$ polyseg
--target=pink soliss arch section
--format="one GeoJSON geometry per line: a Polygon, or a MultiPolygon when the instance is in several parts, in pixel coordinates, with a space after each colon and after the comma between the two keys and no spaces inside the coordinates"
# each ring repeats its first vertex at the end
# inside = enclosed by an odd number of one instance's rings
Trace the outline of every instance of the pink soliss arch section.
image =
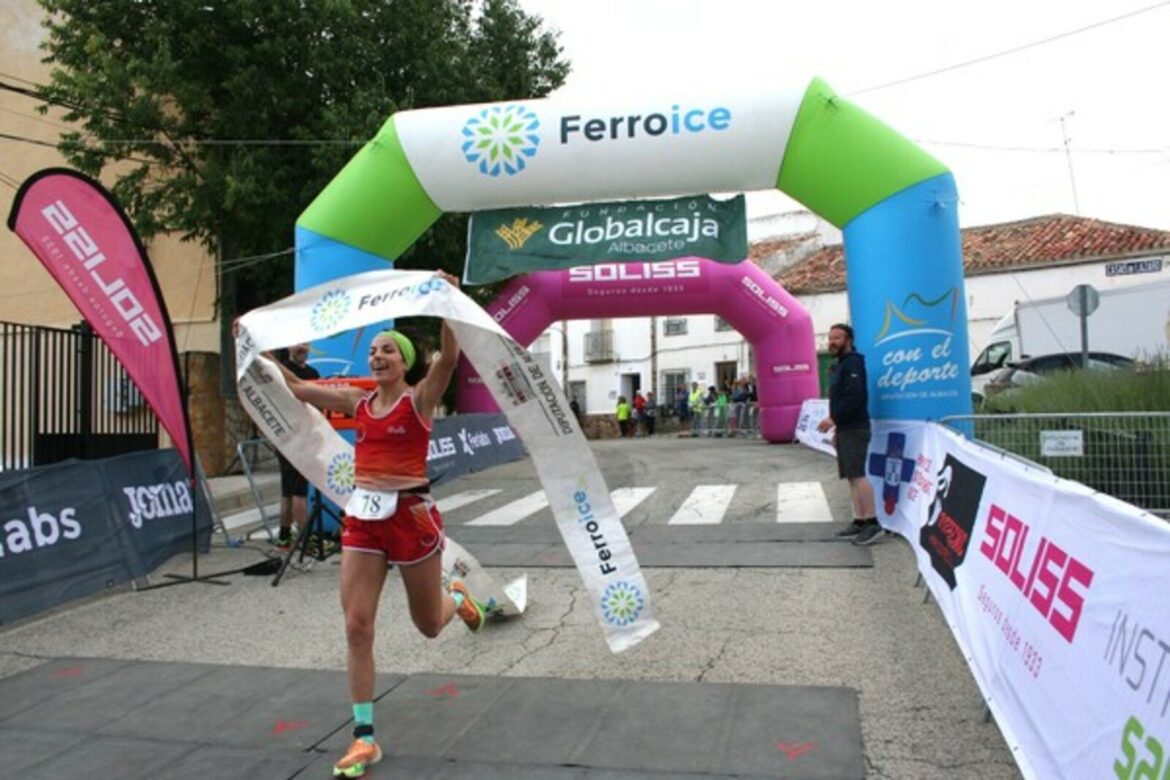
{"type": "MultiPolygon", "coordinates": [[[[486,310],[518,343],[527,346],[551,324],[559,320],[701,314],[717,314],[729,323],[753,345],[760,410],[760,427],[763,438],[771,442],[792,441],[802,402],[819,394],[814,328],[809,314],[798,301],[751,261],[731,265],[690,257],[654,263],[612,263],[553,271],[538,271],[513,279],[486,310]]],[[[498,408],[468,362],[461,358],[457,401],[462,412],[495,412],[498,408]]]]}

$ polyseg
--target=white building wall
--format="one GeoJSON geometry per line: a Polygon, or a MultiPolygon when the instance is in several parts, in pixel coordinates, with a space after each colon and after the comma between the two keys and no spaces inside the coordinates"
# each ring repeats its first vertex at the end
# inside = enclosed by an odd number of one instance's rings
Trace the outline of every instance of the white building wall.
{"type": "MultiPolygon", "coordinates": [[[[1161,273],[1106,277],[1106,265],[1113,260],[1094,263],[970,276],[965,279],[968,316],[969,349],[972,360],[986,346],[988,337],[999,320],[1012,309],[1017,301],[1033,300],[1066,295],[1078,284],[1090,284],[1099,290],[1170,280],[1170,257],[1165,257],[1161,273]]],[[[812,315],[818,351],[826,351],[828,330],[835,322],[850,322],[846,290],[829,293],[795,296],[812,315]]]]}
{"type": "MultiPolygon", "coordinates": [[[[585,412],[597,414],[613,410],[618,395],[628,392],[628,382],[623,386],[623,375],[638,374],[642,390],[657,389],[659,403],[669,403],[662,390],[663,374],[672,371],[687,371],[691,380],[706,386],[715,383],[715,363],[737,361],[737,375],[755,374],[751,348],[737,331],[716,331],[714,314],[683,317],[686,321],[686,335],[665,336],[665,317],[568,322],[569,344],[567,370],[568,382],[586,382],[585,412]],[[584,351],[585,333],[603,325],[613,328],[613,362],[586,363],[584,351]],[[651,322],[657,329],[657,376],[651,378],[651,322]]],[[[993,327],[1018,301],[1066,295],[1076,284],[1087,283],[1102,290],[1170,279],[1170,256],[1166,256],[1161,273],[1106,277],[1106,261],[966,277],[970,358],[981,352],[993,327]]],[[[812,317],[818,352],[826,351],[828,330],[834,322],[851,322],[846,291],[796,296],[812,317]]],[[[544,334],[557,352],[550,361],[559,380],[564,370],[558,367],[560,323],[544,334]]],[[[794,216],[780,221],[789,227],[794,216]]]]}
{"type": "Polygon", "coordinates": [[[665,336],[665,318],[658,318],[658,374],[657,378],[659,402],[664,403],[671,399],[662,398],[663,376],[668,372],[687,372],[690,381],[698,381],[704,388],[715,383],[715,363],[737,362],[736,376],[754,373],[754,367],[750,363],[750,347],[736,330],[717,331],[715,315],[695,315],[685,318],[687,331],[685,335],[665,336]]]}
{"type": "MultiPolygon", "coordinates": [[[[1100,291],[1170,280],[1170,256],[1153,255],[1163,259],[1162,272],[1106,277],[1106,266],[1115,260],[1084,264],[974,276],[966,280],[971,355],[972,359],[986,346],[988,337],[997,322],[1013,308],[1016,302],[1049,298],[1066,295],[1078,284],[1089,284],[1100,291]]],[[[1139,255],[1125,259],[1140,259],[1139,255]]]]}

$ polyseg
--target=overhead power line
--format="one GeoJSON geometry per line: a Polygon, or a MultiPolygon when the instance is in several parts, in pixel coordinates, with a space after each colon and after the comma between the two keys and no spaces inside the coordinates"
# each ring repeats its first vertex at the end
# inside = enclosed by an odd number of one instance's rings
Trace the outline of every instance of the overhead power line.
{"type": "MultiPolygon", "coordinates": [[[[1032,153],[1057,153],[1064,154],[1066,150],[1064,146],[1049,146],[1045,147],[1033,146],[984,144],[969,142],[920,139],[913,139],[917,144],[966,148],[984,151],[994,151],[1032,153]]],[[[1170,154],[1170,147],[1164,148],[1107,148],[1069,147],[1068,151],[1075,154],[1126,155],[1163,155],[1170,154]]]]}
{"type": "MultiPolygon", "coordinates": [[[[0,139],[56,149],[60,147],[60,143],[0,132],[0,139]]],[[[126,156],[120,156],[116,159],[135,162],[147,165],[162,165],[161,161],[154,161],[141,158],[126,156]]],[[[116,156],[94,147],[87,146],[79,141],[75,147],[80,151],[94,151],[103,153],[110,157],[116,156]]]]}
{"type": "Polygon", "coordinates": [[[1163,1],[1123,14],[1060,33],[1038,40],[986,55],[929,71],[847,93],[850,97],[864,94],[920,80],[1017,53],[1137,16],[1170,5],[1170,0],[1163,1]]]}
{"type": "Polygon", "coordinates": [[[16,75],[4,72],[0,72],[0,77],[1,77],[25,83],[35,87],[39,87],[42,86],[33,81],[16,75]]]}
{"type": "Polygon", "coordinates": [[[75,129],[63,123],[37,116],[17,111],[13,109],[0,107],[0,110],[21,118],[66,129],[75,129]]]}

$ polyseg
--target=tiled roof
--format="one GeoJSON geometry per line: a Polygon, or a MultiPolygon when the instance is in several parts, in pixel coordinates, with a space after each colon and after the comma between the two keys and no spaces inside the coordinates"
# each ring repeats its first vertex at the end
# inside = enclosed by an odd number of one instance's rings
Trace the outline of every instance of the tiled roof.
{"type": "Polygon", "coordinates": [[[762,260],[779,252],[791,251],[798,248],[817,236],[814,232],[750,243],[748,257],[757,263],[762,260]]]}
{"type": "MultiPolygon", "coordinates": [[[[1053,214],[1020,221],[967,228],[961,231],[965,275],[996,273],[1003,270],[1091,262],[1109,258],[1170,252],[1170,232],[1061,214],[1053,214]]],[[[790,293],[799,294],[837,291],[845,288],[844,250],[842,244],[822,248],[804,261],[782,272],[776,278],[790,293]]]]}

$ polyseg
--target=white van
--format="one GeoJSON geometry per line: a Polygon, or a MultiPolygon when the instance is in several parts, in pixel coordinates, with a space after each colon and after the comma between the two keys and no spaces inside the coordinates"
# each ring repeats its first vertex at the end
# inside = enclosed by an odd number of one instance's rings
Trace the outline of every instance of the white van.
{"type": "MultiPolygon", "coordinates": [[[[1140,361],[1159,356],[1170,356],[1170,280],[1099,291],[1100,307],[1087,319],[1088,346],[1091,351],[1114,353],[1140,361]]],[[[1017,303],[993,328],[986,347],[976,357],[971,367],[973,395],[981,399],[983,388],[994,372],[1011,362],[1046,354],[1079,352],[1081,348],[1080,319],[1069,308],[1066,295],[1017,303]]]]}

